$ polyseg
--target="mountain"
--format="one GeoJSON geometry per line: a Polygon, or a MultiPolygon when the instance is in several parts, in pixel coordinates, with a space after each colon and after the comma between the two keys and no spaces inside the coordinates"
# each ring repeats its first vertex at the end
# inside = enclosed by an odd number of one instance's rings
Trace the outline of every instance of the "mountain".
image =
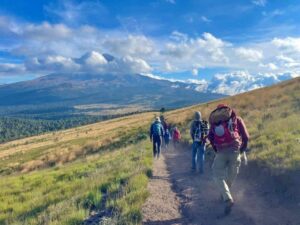
{"type": "Polygon", "coordinates": [[[119,113],[119,114],[137,111],[141,111],[164,108],[178,108],[198,103],[205,102],[223,97],[224,95],[212,93],[202,93],[196,90],[198,85],[193,85],[180,82],[174,82],[156,79],[150,77],[137,74],[105,74],[71,73],[69,74],[53,74],[37,78],[33,80],[6,85],[0,86],[0,115],[30,116],[41,118],[51,115],[55,115],[56,117],[82,114],[95,115],[119,113]]]}

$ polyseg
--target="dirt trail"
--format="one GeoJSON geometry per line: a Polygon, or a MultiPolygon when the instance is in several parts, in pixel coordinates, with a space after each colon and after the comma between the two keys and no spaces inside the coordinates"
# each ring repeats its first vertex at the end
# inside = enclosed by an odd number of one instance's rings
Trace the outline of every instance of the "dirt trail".
{"type": "Polygon", "coordinates": [[[155,159],[154,162],[153,176],[148,185],[148,189],[151,195],[150,196],[143,207],[143,224],[149,225],[178,224],[183,224],[184,222],[181,216],[180,209],[180,200],[172,189],[172,183],[170,180],[170,175],[168,171],[164,156],[162,155],[159,159],[155,159]]]}
{"type": "Polygon", "coordinates": [[[149,184],[150,196],[144,208],[144,224],[158,225],[165,224],[183,224],[206,225],[300,225],[300,203],[291,200],[297,196],[286,196],[276,193],[272,189],[272,184],[253,176],[249,177],[249,171],[251,171],[251,166],[241,168],[241,172],[236,181],[232,190],[236,203],[231,214],[225,217],[223,215],[223,204],[220,200],[220,196],[213,181],[210,167],[212,160],[206,160],[205,175],[195,174],[190,173],[191,159],[190,151],[187,147],[175,150],[171,150],[164,153],[165,158],[154,162],[154,175],[149,184]]]}

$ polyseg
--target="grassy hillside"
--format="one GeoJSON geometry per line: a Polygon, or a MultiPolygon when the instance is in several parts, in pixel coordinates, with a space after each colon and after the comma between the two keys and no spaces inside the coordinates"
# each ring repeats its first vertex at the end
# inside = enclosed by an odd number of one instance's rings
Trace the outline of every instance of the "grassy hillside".
{"type": "MultiPolygon", "coordinates": [[[[107,224],[135,224],[141,222],[141,215],[140,208],[148,194],[146,190],[147,182],[147,176],[151,175],[151,167],[152,163],[150,145],[146,140],[149,123],[153,119],[154,113],[144,113],[89,125],[81,127],[19,140],[0,145],[0,224],[80,224],[88,216],[89,212],[98,209],[106,209],[105,213],[113,219],[107,224]]],[[[300,171],[300,151],[299,147],[300,129],[300,78],[271,87],[258,90],[217,101],[165,113],[170,123],[176,123],[182,130],[185,141],[189,142],[188,131],[195,110],[200,110],[205,118],[208,118],[209,112],[222,102],[231,105],[244,119],[251,135],[250,147],[252,151],[249,158],[256,162],[258,166],[266,168],[273,174],[287,174],[292,171],[300,171]]]]}
{"type": "Polygon", "coordinates": [[[150,113],[122,118],[82,127],[19,140],[0,145],[0,172],[1,176],[0,183],[0,224],[81,224],[91,210],[108,208],[108,214],[112,214],[114,219],[121,224],[129,224],[141,221],[140,209],[147,195],[147,178],[151,173],[151,153],[149,143],[143,141],[146,137],[146,131],[153,114],[150,113]]]}

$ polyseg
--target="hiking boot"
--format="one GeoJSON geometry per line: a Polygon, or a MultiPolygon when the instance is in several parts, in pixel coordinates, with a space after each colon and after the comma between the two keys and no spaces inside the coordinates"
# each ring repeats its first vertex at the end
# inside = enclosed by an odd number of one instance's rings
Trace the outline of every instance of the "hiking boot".
{"type": "Polygon", "coordinates": [[[224,211],[225,215],[229,215],[231,212],[232,208],[234,204],[233,200],[231,199],[229,199],[225,201],[225,207],[224,211]]]}

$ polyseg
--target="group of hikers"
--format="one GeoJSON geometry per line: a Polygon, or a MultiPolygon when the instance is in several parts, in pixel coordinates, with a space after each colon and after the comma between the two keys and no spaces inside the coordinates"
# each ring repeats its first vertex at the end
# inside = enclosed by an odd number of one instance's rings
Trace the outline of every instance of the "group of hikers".
{"type": "MultiPolygon", "coordinates": [[[[224,104],[219,104],[216,109],[211,112],[208,122],[203,119],[200,111],[195,112],[194,119],[191,124],[190,131],[190,135],[193,141],[191,159],[192,157],[191,169],[194,174],[198,170],[200,174],[204,174],[204,167],[206,147],[210,144],[215,153],[214,161],[212,166],[213,178],[221,194],[222,200],[225,204],[224,212],[226,215],[230,213],[234,202],[230,189],[239,171],[242,159],[247,163],[246,151],[249,138],[249,135],[246,127],[241,117],[237,116],[236,112],[230,107],[224,104]]],[[[154,157],[159,158],[161,146],[165,139],[166,133],[168,133],[170,128],[166,122],[165,118],[156,117],[155,121],[151,124],[150,131],[150,139],[153,143],[153,153],[154,157]]]]}
{"type": "Polygon", "coordinates": [[[152,143],[153,141],[153,152],[154,158],[158,158],[160,157],[161,149],[162,145],[166,150],[169,148],[170,141],[172,141],[174,147],[176,147],[180,141],[181,137],[181,134],[177,126],[171,125],[173,124],[168,124],[166,120],[162,114],[160,117],[156,117],[152,125],[151,123],[150,132],[150,139],[152,143]]]}

